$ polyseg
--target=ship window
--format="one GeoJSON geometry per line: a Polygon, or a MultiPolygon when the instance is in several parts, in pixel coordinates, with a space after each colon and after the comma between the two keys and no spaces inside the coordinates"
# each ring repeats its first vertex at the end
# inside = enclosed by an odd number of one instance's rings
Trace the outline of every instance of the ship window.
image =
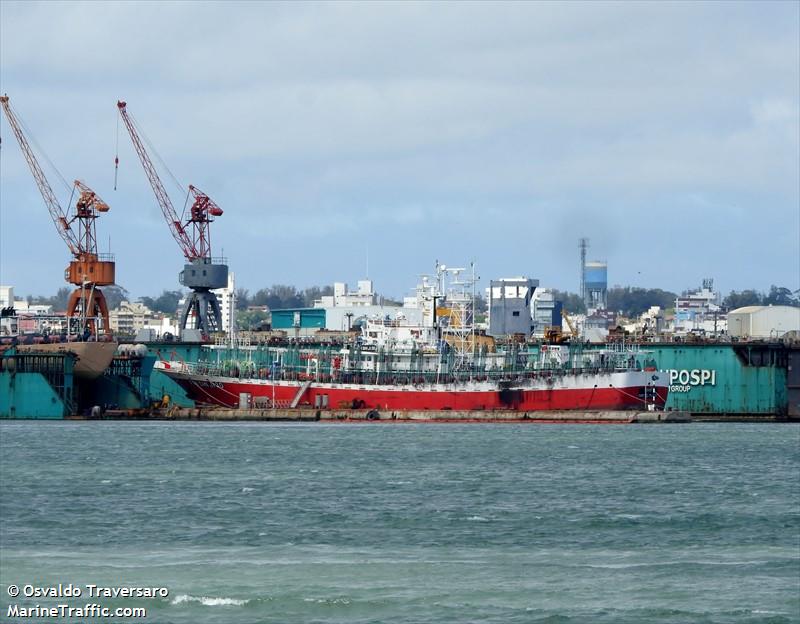
{"type": "Polygon", "coordinates": [[[203,270],[203,276],[206,276],[206,270],[203,270]]]}
{"type": "Polygon", "coordinates": [[[512,314],[512,316],[518,317],[520,315],[519,311],[513,311],[512,314]]]}

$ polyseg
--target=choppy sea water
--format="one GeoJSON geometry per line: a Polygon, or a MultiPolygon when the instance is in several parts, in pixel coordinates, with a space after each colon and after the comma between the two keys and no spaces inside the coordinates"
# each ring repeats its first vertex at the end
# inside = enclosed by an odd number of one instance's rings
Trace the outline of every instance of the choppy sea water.
{"type": "MultiPolygon", "coordinates": [[[[718,424],[633,426],[340,424],[103,423],[4,422],[0,428],[0,621],[6,621],[9,605],[98,604],[147,608],[148,623],[395,622],[711,623],[800,622],[800,427],[788,425],[718,424]],[[86,599],[85,585],[168,587],[167,598],[86,599]],[[60,583],[85,587],[82,599],[9,598],[8,586],[48,586],[60,583]]],[[[33,619],[23,621],[104,621],[97,618],[33,619]]]]}

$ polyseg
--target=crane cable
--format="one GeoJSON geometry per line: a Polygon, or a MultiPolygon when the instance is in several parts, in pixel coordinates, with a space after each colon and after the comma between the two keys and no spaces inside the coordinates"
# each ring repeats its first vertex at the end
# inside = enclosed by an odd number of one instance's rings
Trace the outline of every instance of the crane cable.
{"type": "MultiPolygon", "coordinates": [[[[41,147],[33,134],[27,126],[21,116],[14,110],[14,114],[23,130],[25,135],[30,141],[39,153],[45,160],[56,174],[63,184],[66,189],[70,191],[71,187],[58,169],[50,159],[46,151],[41,147]]],[[[69,209],[69,204],[67,206],[69,209]]]]}
{"type": "MultiPolygon", "coordinates": [[[[127,110],[127,115],[136,131],[142,138],[146,144],[150,152],[155,156],[162,168],[166,171],[173,182],[183,195],[184,187],[177,179],[166,164],[132,113],[127,110]]],[[[116,146],[115,159],[115,177],[114,188],[116,191],[117,185],[119,159],[118,157],[119,147],[119,121],[120,115],[117,114],[116,146]]]]}
{"type": "Polygon", "coordinates": [[[119,157],[118,159],[119,143],[119,114],[115,115],[116,119],[116,136],[115,159],[114,186],[114,190],[117,190],[118,173],[119,157]]]}
{"type": "Polygon", "coordinates": [[[136,129],[144,140],[151,153],[153,153],[160,164],[167,173],[177,187],[181,192],[182,195],[184,191],[184,187],[175,177],[149,139],[147,135],[143,130],[138,122],[132,114],[129,112],[127,113],[136,129]]]}

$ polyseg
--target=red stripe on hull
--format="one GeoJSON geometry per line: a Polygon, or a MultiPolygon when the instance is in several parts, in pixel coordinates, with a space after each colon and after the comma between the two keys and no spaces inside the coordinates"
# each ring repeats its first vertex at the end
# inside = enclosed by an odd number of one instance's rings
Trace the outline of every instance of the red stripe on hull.
{"type": "MultiPolygon", "coordinates": [[[[327,405],[329,409],[356,407],[383,410],[512,410],[523,411],[564,410],[608,410],[645,409],[644,386],[540,389],[518,389],[505,396],[498,390],[480,391],[417,390],[410,386],[393,390],[363,387],[320,387],[310,386],[302,396],[298,406],[318,406],[317,397],[323,402],[322,395],[327,395],[327,405]]],[[[196,402],[215,404],[227,407],[238,407],[240,393],[249,393],[253,398],[263,397],[284,406],[294,400],[300,386],[225,380],[225,381],[167,373],[185,389],[189,397],[196,402]]],[[[667,396],[667,387],[656,386],[656,406],[663,409],[667,396]]]]}

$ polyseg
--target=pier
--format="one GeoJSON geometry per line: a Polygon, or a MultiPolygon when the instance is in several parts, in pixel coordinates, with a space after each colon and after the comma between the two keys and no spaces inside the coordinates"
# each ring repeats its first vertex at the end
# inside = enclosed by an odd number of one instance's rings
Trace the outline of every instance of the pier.
{"type": "Polygon", "coordinates": [[[630,411],[541,411],[523,412],[510,410],[474,411],[439,410],[397,411],[361,410],[329,410],[308,408],[244,409],[208,407],[171,407],[148,410],[109,410],[100,415],[99,419],[112,420],[143,419],[162,421],[216,421],[293,422],[362,423],[378,424],[401,423],[508,423],[601,424],[668,423],[689,423],[693,420],[688,412],[630,411]]]}

